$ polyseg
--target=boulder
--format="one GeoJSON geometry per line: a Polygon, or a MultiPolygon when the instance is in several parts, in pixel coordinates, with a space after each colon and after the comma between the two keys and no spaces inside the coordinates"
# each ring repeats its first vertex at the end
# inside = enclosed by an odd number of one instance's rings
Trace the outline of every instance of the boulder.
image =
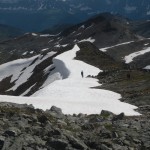
{"type": "Polygon", "coordinates": [[[12,137],[18,136],[21,132],[18,128],[14,127],[10,127],[10,128],[6,130],[3,134],[5,136],[14,136],[12,137]]]}
{"type": "Polygon", "coordinates": [[[103,144],[100,146],[101,150],[112,150],[112,148],[107,147],[107,146],[103,144]]]}
{"type": "Polygon", "coordinates": [[[38,121],[41,123],[45,124],[48,120],[47,116],[43,115],[42,115],[38,117],[38,121]]]}
{"type": "Polygon", "coordinates": [[[115,115],[111,112],[106,110],[102,110],[100,115],[105,118],[109,118],[114,116],[115,115]]]}
{"type": "Polygon", "coordinates": [[[112,121],[122,120],[124,118],[125,114],[124,113],[120,113],[120,114],[113,117],[112,121]]]}
{"type": "Polygon", "coordinates": [[[51,138],[47,141],[46,145],[49,147],[51,147],[58,150],[65,150],[68,144],[69,143],[65,140],[63,139],[57,139],[51,138]]]}
{"type": "Polygon", "coordinates": [[[50,110],[51,111],[59,115],[62,115],[63,114],[61,109],[55,106],[52,106],[50,110]]]}
{"type": "Polygon", "coordinates": [[[81,150],[86,150],[87,148],[87,146],[81,141],[71,136],[70,136],[68,140],[69,140],[69,142],[72,146],[73,148],[81,150]]]}
{"type": "Polygon", "coordinates": [[[5,141],[5,137],[1,136],[0,137],[0,149],[2,149],[5,141]]]}

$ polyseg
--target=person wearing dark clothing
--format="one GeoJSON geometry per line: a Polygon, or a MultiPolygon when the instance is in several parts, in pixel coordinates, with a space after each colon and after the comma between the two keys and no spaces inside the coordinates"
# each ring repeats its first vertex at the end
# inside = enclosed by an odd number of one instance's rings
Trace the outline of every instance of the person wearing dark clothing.
{"type": "Polygon", "coordinates": [[[84,74],[82,70],[81,73],[82,79],[84,76],[84,74]]]}
{"type": "Polygon", "coordinates": [[[130,73],[127,73],[127,79],[130,79],[131,77],[130,73]]]}

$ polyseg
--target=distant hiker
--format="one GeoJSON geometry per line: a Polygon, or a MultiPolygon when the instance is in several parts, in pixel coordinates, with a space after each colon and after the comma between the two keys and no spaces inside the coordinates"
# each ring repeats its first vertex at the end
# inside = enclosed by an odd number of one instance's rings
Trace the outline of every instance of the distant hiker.
{"type": "Polygon", "coordinates": [[[81,73],[82,79],[84,76],[84,74],[82,70],[81,73]]]}
{"type": "Polygon", "coordinates": [[[130,73],[127,73],[127,79],[130,79],[131,77],[130,73]]]}

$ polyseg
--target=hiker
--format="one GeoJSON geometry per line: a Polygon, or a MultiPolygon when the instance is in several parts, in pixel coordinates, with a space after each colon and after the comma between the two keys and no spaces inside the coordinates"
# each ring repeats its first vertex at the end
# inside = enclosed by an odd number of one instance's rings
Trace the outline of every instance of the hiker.
{"type": "Polygon", "coordinates": [[[81,75],[83,79],[84,76],[83,71],[81,71],[81,75]]]}
{"type": "Polygon", "coordinates": [[[130,73],[127,73],[127,79],[130,79],[131,77],[130,73]]]}

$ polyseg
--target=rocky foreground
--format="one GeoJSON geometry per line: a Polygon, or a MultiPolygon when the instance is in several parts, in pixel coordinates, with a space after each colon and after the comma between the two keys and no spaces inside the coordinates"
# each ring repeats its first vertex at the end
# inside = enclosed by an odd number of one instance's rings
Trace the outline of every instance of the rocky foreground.
{"type": "Polygon", "coordinates": [[[0,149],[5,150],[146,150],[150,149],[150,128],[149,130],[150,122],[150,116],[148,113],[144,114],[144,112],[148,112],[150,108],[149,106],[143,106],[138,109],[145,115],[131,117],[127,117],[122,113],[118,115],[114,115],[113,113],[106,111],[102,111],[101,114],[95,115],[86,115],[82,114],[76,115],[64,115],[60,109],[54,106],[49,110],[44,111],[39,109],[35,109],[32,105],[22,105],[7,103],[0,103],[0,149]]]}

